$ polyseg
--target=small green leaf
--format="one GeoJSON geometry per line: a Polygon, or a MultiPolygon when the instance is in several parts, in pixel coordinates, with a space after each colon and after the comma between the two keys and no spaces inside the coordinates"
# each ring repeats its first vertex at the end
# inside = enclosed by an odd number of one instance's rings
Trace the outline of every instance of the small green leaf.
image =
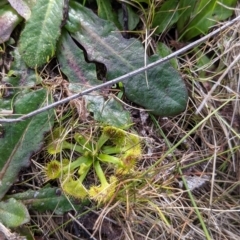
{"type": "Polygon", "coordinates": [[[50,60],[54,56],[56,47],[56,43],[59,36],[60,36],[61,24],[63,17],[63,12],[64,0],[38,0],[36,4],[32,10],[31,16],[27,22],[25,27],[20,37],[20,52],[24,60],[28,66],[32,68],[41,66],[50,60]]]}
{"type": "Polygon", "coordinates": [[[30,218],[27,208],[26,209],[25,205],[13,198],[11,198],[6,201],[4,201],[0,202],[0,222],[4,224],[7,227],[14,228],[26,223],[29,222],[30,218]]]}
{"type": "Polygon", "coordinates": [[[179,33],[182,33],[180,39],[183,38],[186,40],[188,40],[200,34],[206,34],[209,30],[212,27],[218,22],[226,19],[232,15],[234,11],[233,10],[237,3],[237,0],[226,0],[214,1],[202,0],[195,3],[191,1],[187,0],[180,0],[180,7],[188,9],[182,15],[179,20],[177,25],[179,33]]]}
{"type": "MultiPolygon", "coordinates": [[[[157,45],[157,50],[158,54],[162,57],[165,57],[172,53],[171,49],[165,44],[161,42],[160,41],[157,45]]],[[[178,62],[176,58],[174,58],[169,61],[173,67],[177,70],[178,68],[178,62]]]]}
{"type": "Polygon", "coordinates": [[[12,32],[17,25],[22,21],[22,17],[20,17],[14,9],[9,5],[4,5],[6,6],[1,7],[0,12],[0,44],[7,41],[9,39],[12,32]]]}

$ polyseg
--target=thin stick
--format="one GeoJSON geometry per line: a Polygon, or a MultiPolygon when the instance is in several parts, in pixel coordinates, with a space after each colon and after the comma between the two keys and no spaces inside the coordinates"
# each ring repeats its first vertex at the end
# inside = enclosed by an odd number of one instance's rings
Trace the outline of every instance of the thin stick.
{"type": "Polygon", "coordinates": [[[90,88],[61,100],[58,101],[44,107],[31,112],[25,115],[18,118],[0,119],[0,123],[7,123],[23,121],[24,120],[31,117],[62,104],[68,102],[72,100],[88,94],[92,92],[112,85],[125,80],[136,75],[156,66],[168,61],[173,58],[174,58],[199,44],[204,42],[227,28],[232,25],[239,20],[240,20],[240,16],[239,16],[228,22],[214,31],[194,42],[189,44],[188,45],[173,53],[172,53],[166,57],[160,59],[144,67],[138,69],[119,77],[114,79],[90,88]]]}

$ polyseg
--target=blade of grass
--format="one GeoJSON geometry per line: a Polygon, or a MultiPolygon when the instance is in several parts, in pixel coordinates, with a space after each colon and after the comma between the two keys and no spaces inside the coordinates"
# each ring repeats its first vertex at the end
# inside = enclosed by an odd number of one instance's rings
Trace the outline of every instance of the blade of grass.
{"type": "Polygon", "coordinates": [[[186,181],[185,177],[184,177],[180,167],[179,166],[178,170],[181,176],[183,183],[185,187],[188,191],[187,191],[192,204],[197,215],[202,227],[205,234],[206,239],[210,240],[212,239],[209,234],[209,233],[205,224],[202,216],[199,210],[192,194],[189,188],[188,189],[188,185],[186,181]]]}

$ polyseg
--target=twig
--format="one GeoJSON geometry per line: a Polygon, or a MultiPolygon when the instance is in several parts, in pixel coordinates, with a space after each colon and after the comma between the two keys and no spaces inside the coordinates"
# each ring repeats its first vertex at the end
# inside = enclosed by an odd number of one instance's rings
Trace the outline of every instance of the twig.
{"type": "Polygon", "coordinates": [[[64,103],[68,102],[72,100],[88,94],[92,92],[112,85],[125,80],[136,75],[156,66],[168,61],[173,58],[185,52],[199,44],[204,42],[232,25],[239,20],[240,20],[240,16],[239,16],[228,22],[214,31],[201,38],[194,42],[189,44],[186,46],[175,52],[148,65],[138,69],[119,77],[99,85],[92,87],[81,92],[73,95],[66,98],[53,103],[44,107],[31,112],[23,116],[18,118],[0,119],[0,123],[4,123],[19,122],[48,110],[57,106],[64,103]]]}

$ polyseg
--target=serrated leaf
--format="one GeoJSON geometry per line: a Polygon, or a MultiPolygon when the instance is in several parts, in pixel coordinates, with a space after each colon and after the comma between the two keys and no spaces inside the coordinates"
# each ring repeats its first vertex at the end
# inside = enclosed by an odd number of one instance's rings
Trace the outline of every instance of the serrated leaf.
{"type": "Polygon", "coordinates": [[[61,24],[63,17],[63,12],[64,0],[38,0],[36,4],[32,10],[31,16],[27,22],[25,27],[20,37],[20,52],[25,62],[28,66],[32,68],[41,66],[50,60],[54,56],[56,47],[56,43],[59,36],[60,36],[61,24]]]}
{"type": "Polygon", "coordinates": [[[22,19],[17,13],[10,5],[4,5],[0,10],[0,44],[7,41],[10,37],[11,34],[14,29],[22,20],[22,19]]]}
{"type": "Polygon", "coordinates": [[[28,222],[29,222],[30,218],[27,208],[26,209],[25,205],[13,198],[11,198],[6,201],[4,201],[0,202],[0,222],[4,224],[6,226],[12,228],[17,227],[28,222]]]}
{"type": "MultiPolygon", "coordinates": [[[[96,68],[95,64],[86,62],[83,51],[77,46],[66,31],[63,31],[58,45],[57,58],[59,62],[62,72],[67,76],[70,83],[68,88],[74,93],[79,92],[85,89],[90,87],[101,83],[101,81],[97,80],[96,68]]],[[[121,126],[127,125],[131,122],[129,113],[123,109],[120,103],[113,99],[109,100],[105,100],[103,96],[100,95],[101,91],[95,92],[88,96],[82,96],[85,100],[86,104],[88,110],[94,114],[94,119],[103,123],[118,127],[123,127],[121,126]]]]}
{"type": "Polygon", "coordinates": [[[50,211],[55,213],[58,214],[62,214],[73,209],[77,211],[81,210],[86,202],[83,201],[81,204],[77,203],[78,204],[74,204],[74,202],[70,202],[70,199],[65,196],[59,188],[45,187],[37,191],[31,190],[26,191],[22,193],[12,194],[14,195],[7,196],[7,198],[14,198],[18,200],[21,200],[30,210],[34,210],[40,212],[50,211]]]}
{"type": "MultiPolygon", "coordinates": [[[[52,110],[42,113],[24,121],[15,123],[2,123],[2,131],[3,133],[0,139],[0,151],[1,155],[0,160],[0,200],[12,185],[21,169],[28,166],[30,162],[29,159],[31,155],[41,147],[44,135],[51,128],[53,123],[52,118],[52,110]]],[[[44,89],[40,89],[38,90],[18,93],[15,101],[13,106],[14,114],[25,114],[37,109],[45,103],[47,95],[47,91],[44,89]]]]}
{"type": "MultiPolygon", "coordinates": [[[[124,39],[112,23],[98,18],[93,12],[74,2],[71,2],[71,8],[69,14],[69,22],[73,25],[77,22],[81,21],[81,29],[71,35],[85,48],[89,61],[95,61],[103,63],[107,69],[107,79],[109,80],[120,76],[144,66],[144,50],[141,43],[135,39],[124,39]]],[[[140,74],[127,80],[124,84],[126,96],[132,101],[146,108],[156,115],[167,116],[175,115],[183,111],[186,106],[188,97],[186,88],[178,72],[171,67],[168,62],[163,65],[161,65],[147,71],[148,79],[146,79],[145,74],[140,74]]],[[[157,58],[155,57],[150,57],[148,63],[151,62],[157,58]]]]}
{"type": "Polygon", "coordinates": [[[36,2],[36,0],[8,0],[11,5],[18,13],[18,14],[27,20],[30,18],[31,12],[31,6],[33,6],[36,2]]]}

